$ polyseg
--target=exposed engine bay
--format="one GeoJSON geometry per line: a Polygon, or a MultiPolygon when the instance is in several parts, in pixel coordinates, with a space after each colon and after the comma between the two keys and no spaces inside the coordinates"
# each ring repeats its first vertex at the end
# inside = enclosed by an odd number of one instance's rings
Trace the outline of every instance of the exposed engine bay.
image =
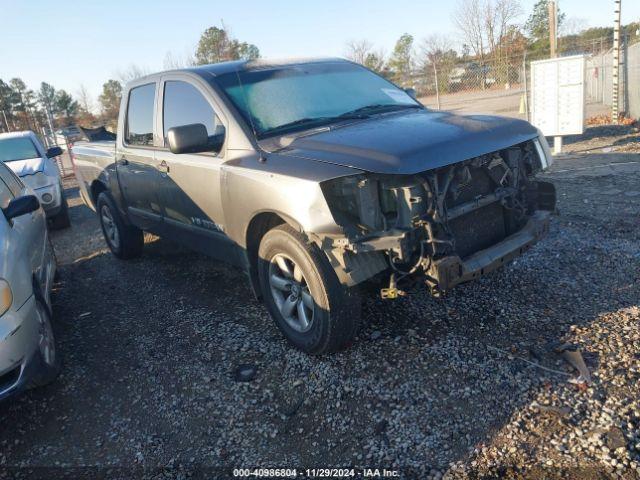
{"type": "Polygon", "coordinates": [[[460,283],[491,271],[512,258],[519,255],[547,232],[549,213],[555,209],[555,187],[550,183],[536,180],[533,175],[544,167],[541,150],[533,140],[509,148],[415,175],[388,175],[366,174],[333,180],[323,185],[323,190],[336,221],[344,230],[345,237],[323,239],[321,245],[335,266],[341,266],[344,284],[354,285],[382,271],[389,270],[389,287],[381,291],[383,298],[393,298],[404,293],[398,287],[398,282],[405,277],[421,275],[432,294],[437,295],[460,283]]]}

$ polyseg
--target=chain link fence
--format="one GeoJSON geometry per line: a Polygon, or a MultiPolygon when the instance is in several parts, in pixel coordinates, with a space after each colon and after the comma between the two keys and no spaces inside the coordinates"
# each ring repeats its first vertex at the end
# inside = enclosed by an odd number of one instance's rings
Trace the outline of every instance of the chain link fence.
{"type": "Polygon", "coordinates": [[[69,178],[74,176],[74,167],[70,152],[73,143],[64,135],[60,133],[56,133],[52,131],[47,127],[41,127],[39,132],[36,133],[39,137],[46,149],[54,146],[58,146],[62,148],[63,154],[55,158],[56,164],[57,164],[62,178],[69,178]]]}
{"type": "Polygon", "coordinates": [[[626,102],[626,111],[631,118],[640,120],[640,41],[627,49],[625,60],[625,76],[626,92],[623,96],[626,102]]]}
{"type": "MultiPolygon", "coordinates": [[[[430,108],[454,111],[460,113],[486,113],[528,119],[530,88],[530,58],[540,59],[540,55],[526,54],[497,60],[439,61],[428,63],[422,68],[403,76],[396,76],[391,79],[404,88],[413,88],[421,102],[430,108]]],[[[587,55],[585,81],[587,118],[609,115],[612,100],[613,72],[612,38],[604,37],[586,41],[580,44],[566,44],[561,52],[561,56],[580,54],[587,55]]],[[[623,104],[620,109],[633,118],[640,118],[640,42],[627,47],[623,41],[620,90],[619,96],[623,104]]]]}
{"type": "MultiPolygon", "coordinates": [[[[618,90],[619,110],[626,113],[631,118],[640,119],[640,42],[626,47],[624,43],[622,48],[618,90]]],[[[586,93],[588,102],[599,102],[608,107],[612,105],[613,91],[613,51],[591,56],[586,63],[586,93]]]]}
{"type": "Polygon", "coordinates": [[[428,65],[420,71],[413,72],[409,77],[400,83],[406,88],[413,88],[422,102],[430,108],[456,111],[497,113],[526,118],[526,101],[522,101],[527,87],[526,69],[522,57],[497,61],[436,62],[428,65]]]}

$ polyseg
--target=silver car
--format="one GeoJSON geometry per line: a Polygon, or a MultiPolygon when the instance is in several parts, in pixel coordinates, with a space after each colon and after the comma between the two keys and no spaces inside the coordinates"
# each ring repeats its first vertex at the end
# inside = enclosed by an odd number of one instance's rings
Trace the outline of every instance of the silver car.
{"type": "Polygon", "coordinates": [[[65,197],[59,170],[53,158],[63,154],[62,148],[56,146],[45,150],[38,138],[32,131],[24,131],[0,134],[0,161],[4,162],[21,178],[24,183],[33,189],[45,211],[46,215],[55,229],[66,228],[70,226],[68,207],[67,201],[65,197]]]}
{"type": "Polygon", "coordinates": [[[33,192],[20,181],[5,165],[0,162],[0,360],[0,400],[17,393],[28,387],[43,385],[54,380],[60,370],[60,360],[56,351],[51,319],[50,293],[56,269],[55,258],[48,236],[45,214],[33,192]]]}

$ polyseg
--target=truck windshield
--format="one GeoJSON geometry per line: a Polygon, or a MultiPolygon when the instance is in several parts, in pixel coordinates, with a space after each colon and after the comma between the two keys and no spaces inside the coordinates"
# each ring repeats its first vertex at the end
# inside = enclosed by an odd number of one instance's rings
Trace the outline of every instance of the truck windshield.
{"type": "Polygon", "coordinates": [[[374,113],[409,108],[423,108],[405,92],[381,77],[360,66],[345,62],[324,62],[228,73],[216,78],[217,82],[254,130],[258,139],[307,129],[350,118],[363,118],[374,113]]]}
{"type": "Polygon", "coordinates": [[[15,137],[11,138],[0,139],[0,161],[5,162],[37,158],[41,157],[30,138],[26,137],[15,137]]]}

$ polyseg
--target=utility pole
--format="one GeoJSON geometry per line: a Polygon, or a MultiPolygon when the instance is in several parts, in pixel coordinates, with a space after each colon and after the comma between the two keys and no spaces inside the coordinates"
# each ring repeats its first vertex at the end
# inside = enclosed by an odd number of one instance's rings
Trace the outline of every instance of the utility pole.
{"type": "Polygon", "coordinates": [[[523,74],[524,92],[524,108],[527,121],[530,121],[529,111],[528,96],[529,95],[528,88],[527,79],[526,56],[526,49],[523,53],[523,63],[522,70],[523,74]]]}
{"type": "MultiPolygon", "coordinates": [[[[550,0],[548,4],[549,39],[550,45],[550,58],[557,58],[557,5],[555,0],[550,0]]],[[[553,154],[560,154],[562,150],[562,136],[554,136],[554,147],[553,154]]]]}
{"type": "Polygon", "coordinates": [[[440,102],[439,87],[438,74],[437,67],[435,59],[433,59],[432,62],[434,71],[435,85],[436,93],[437,109],[440,110],[441,108],[440,102]]]}
{"type": "Polygon", "coordinates": [[[613,61],[612,84],[612,124],[618,124],[619,118],[619,84],[620,62],[620,40],[621,18],[621,0],[614,0],[615,7],[614,14],[614,27],[613,50],[613,61]]]}
{"type": "Polygon", "coordinates": [[[550,52],[550,58],[555,58],[557,55],[557,6],[555,0],[548,1],[548,10],[549,30],[550,52]]]}
{"type": "Polygon", "coordinates": [[[55,145],[59,144],[57,143],[56,134],[55,136],[52,120],[52,115],[49,104],[45,104],[46,116],[47,118],[50,135],[55,145]]]}

